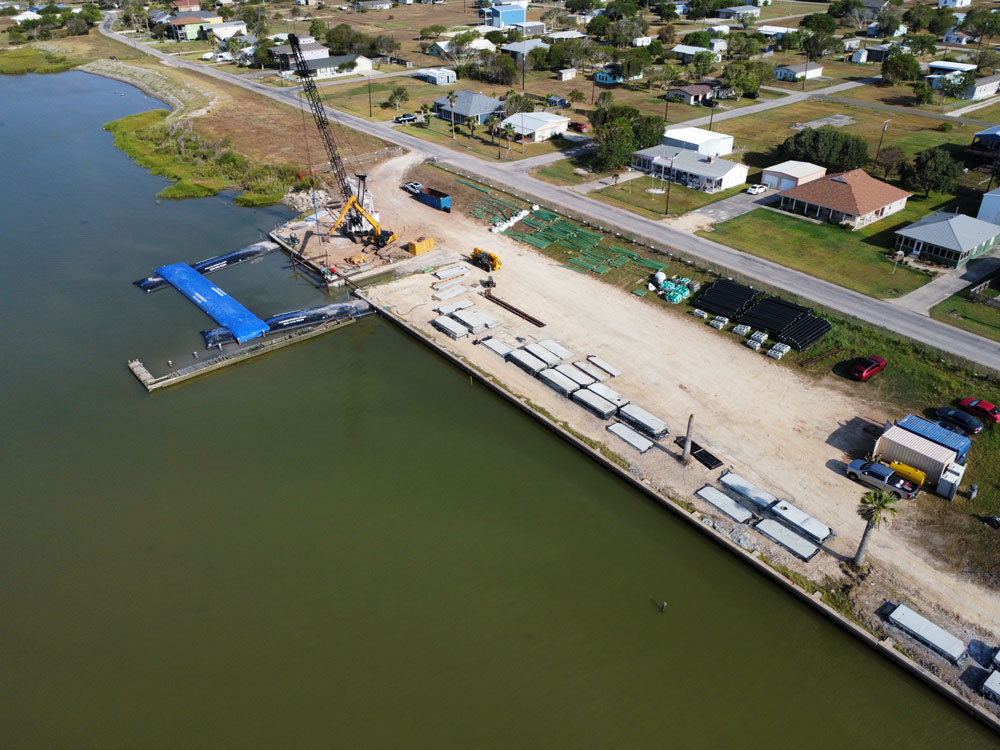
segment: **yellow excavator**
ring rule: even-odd
[[[469,257],[470,262],[485,271],[495,271],[501,269],[501,259],[497,254],[486,251],[479,248],[475,248]]]

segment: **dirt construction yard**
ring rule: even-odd
[[[440,345],[492,375],[506,387],[629,461],[633,473],[679,500],[691,502],[726,531],[733,523],[692,493],[729,469],[813,515],[835,532],[821,553],[805,564],[746,528],[744,532],[758,550],[817,581],[841,578],[840,562],[853,558],[865,525],[855,512],[865,488],[844,476],[844,465],[873,440],[863,427],[881,425],[890,414],[851,395],[836,380],[815,381],[739,345],[737,337],[716,331],[698,319],[666,314],[642,299],[565,267],[504,235],[490,233],[486,225],[462,214],[444,215],[409,198],[396,188],[416,159],[411,155],[382,164],[375,173],[382,216],[392,215],[402,241],[417,235],[434,235],[438,247],[452,250],[456,259],[478,246],[499,253],[503,266],[495,275],[497,296],[547,323],[540,329],[478,295],[485,273],[468,265],[464,297],[501,323],[489,332],[510,345],[552,338],[574,353],[574,361],[595,354],[623,372],[604,383],[667,422],[672,434],[644,456],[605,430],[609,422],[602,421],[483,346],[473,344],[474,335],[455,342],[430,326],[440,302],[432,299],[434,276],[417,273],[367,290],[373,302],[387,307]],[[1000,636],[1000,596],[963,579],[908,542],[904,523],[897,523],[874,532],[869,555],[893,593],[941,624],[966,623],[995,643]],[[679,463],[672,437],[684,432],[689,413],[695,415],[695,439],[723,460],[725,467],[710,472],[696,462],[685,468]],[[935,503],[943,500],[923,493],[914,501],[900,501],[903,517],[908,503]]]

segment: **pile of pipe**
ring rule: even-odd
[[[495,224],[489,229],[493,233],[498,233],[509,229],[529,215],[531,211],[524,209],[505,221],[500,223]]]

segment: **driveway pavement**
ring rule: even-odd
[[[995,251],[989,255],[970,261],[963,268],[951,270],[939,276],[927,284],[893,301],[894,304],[927,316],[931,308],[955,294],[985,278],[990,274],[1000,268],[1000,251]]]
[[[773,191],[769,190],[763,194],[751,195],[744,191],[736,195],[707,205],[692,212],[699,215],[709,217],[713,224],[740,216],[760,207],[769,205],[777,201],[779,195]]]

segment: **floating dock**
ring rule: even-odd
[[[745,523],[753,518],[753,514],[748,510],[727,495],[711,485],[706,485],[694,493],[695,495],[709,503],[728,516],[739,523]]]
[[[195,263],[191,267],[200,274],[205,275],[248,261],[258,258],[278,248],[278,244],[270,241],[262,241],[238,250],[218,255]],[[159,274],[132,282],[147,293],[169,286],[169,282]]]
[[[240,344],[258,337],[269,331],[268,325],[220,288],[213,284],[187,264],[176,263],[157,268],[156,272],[220,325],[228,329]]]
[[[772,519],[764,519],[756,524],[755,528],[767,538],[785,548],[790,552],[804,561],[808,561],[818,553],[819,549],[810,542]]]

